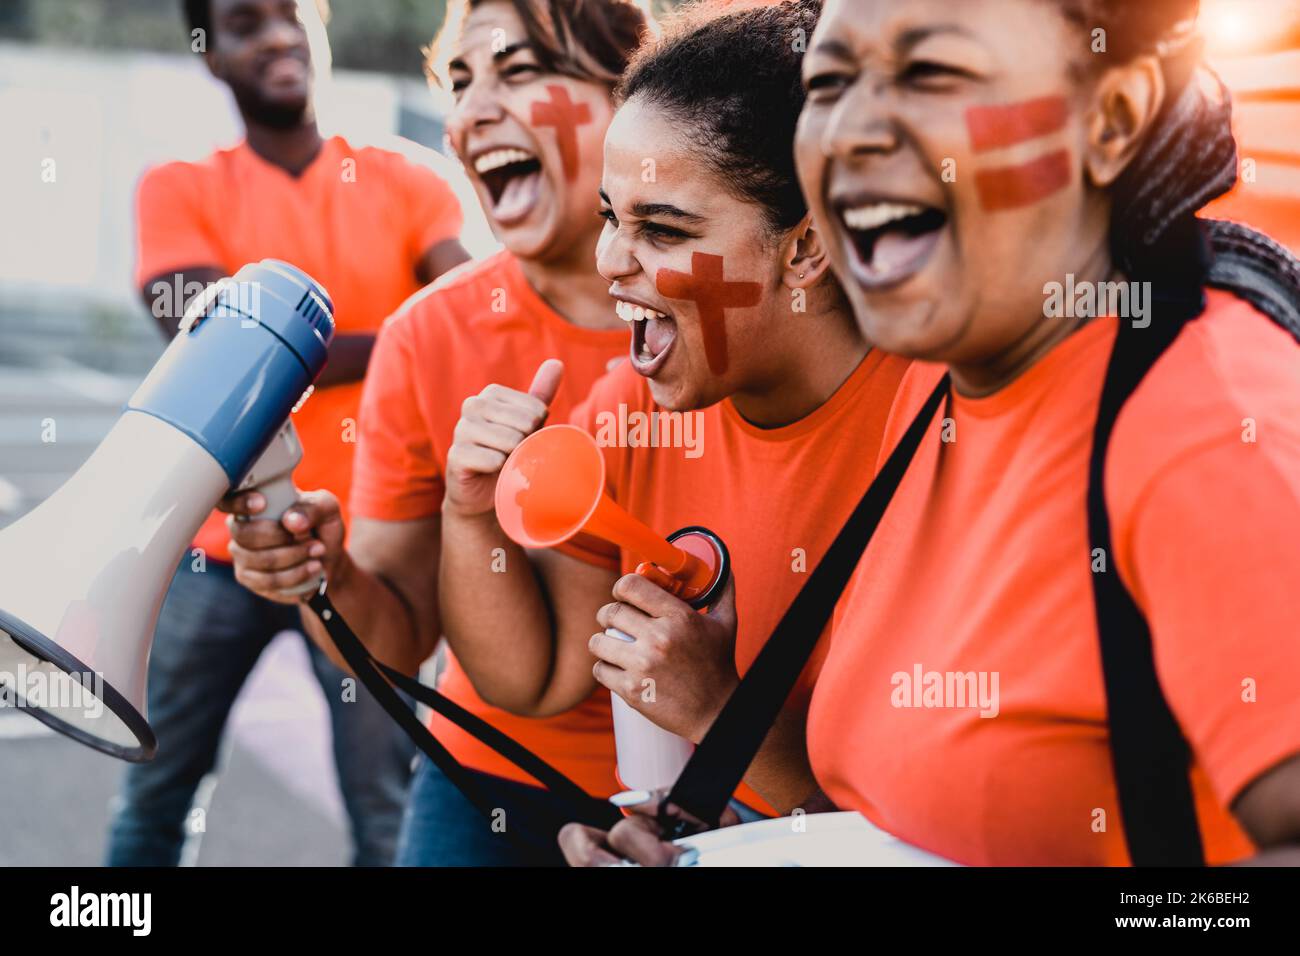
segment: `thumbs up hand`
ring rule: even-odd
[[[522,392],[496,384],[489,385],[478,394],[465,400],[448,454],[446,472],[446,490],[442,511],[465,516],[479,515],[492,511],[497,475],[510,453],[526,438],[546,422],[550,405],[562,382],[564,366],[558,359],[548,359],[540,365],[527,392]]]

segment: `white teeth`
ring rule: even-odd
[[[667,318],[664,314],[652,309],[621,300],[616,300],[615,313],[626,322],[642,321],[650,319],[660,319]]]
[[[533,159],[532,155],[518,149],[508,148],[503,148],[486,153],[478,157],[474,163],[475,171],[481,174],[503,167],[512,163],[523,162]]]
[[[879,228],[887,223],[923,213],[926,207],[908,204],[876,203],[843,210],[844,223],[852,230],[870,230]]]

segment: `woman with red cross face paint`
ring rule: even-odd
[[[1193,214],[1236,180],[1230,101],[1201,59],[1194,0],[829,0],[802,65],[807,99],[795,145],[800,178],[864,335],[914,360],[888,424],[882,461],[917,421],[920,443],[837,610],[834,638],[811,704],[807,736],[811,765],[826,797],[910,843],[961,863],[980,865],[1300,864],[1300,611],[1294,599],[1300,546],[1300,263],[1241,225],[1198,221]],[[647,827],[622,823],[605,843],[571,830],[565,852],[573,863],[608,862],[612,846],[650,864],[677,858]],[[948,690],[954,675],[970,675],[984,689],[964,700]]]
[[[561,359],[566,380],[538,383],[554,414],[565,415],[609,365],[626,353],[624,324],[608,309],[607,285],[591,268],[602,223],[595,215],[602,140],[613,112],[611,90],[646,27],[641,8],[628,0],[463,0],[449,4],[447,21],[429,52],[429,75],[448,97],[447,132],[504,251],[456,271],[412,301],[384,325],[371,360],[359,423],[348,541],[332,494],[309,491],[279,526],[263,520],[232,524],[237,579],[260,595],[283,601],[283,591],[323,570],[335,605],[379,660],[411,674],[432,654],[442,633],[437,595],[439,555],[445,536],[441,506],[453,433],[462,403],[491,383],[526,390],[540,361]],[[470,773],[481,797],[506,813],[489,823],[428,758],[421,758],[413,783],[397,856],[402,865],[542,865],[561,862],[553,839],[520,845],[511,836],[545,828],[559,805],[534,780],[461,729],[435,717],[429,729]],[[496,726],[596,795],[612,793],[614,757],[608,696],[594,695],[537,719],[512,715],[481,698],[453,655],[444,668],[438,687],[450,700]],[[338,654],[314,613],[304,608],[304,625],[331,656]],[[233,512],[254,515],[265,506],[259,495],[245,495],[230,504]],[[540,417],[544,403],[535,399],[531,411]]]
[[[791,141],[803,97],[799,83],[800,39],[812,34],[820,4],[697,5],[666,26],[663,39],[640,50],[619,85],[619,107],[606,135],[599,198],[605,224],[595,263],[608,288],[607,310],[628,323],[630,360],[600,381],[570,421],[594,434],[605,458],[607,491],[617,503],[662,534],[687,525],[707,525],[730,549],[734,582],[704,614],[634,571],[643,556],[590,541],[527,555],[504,535],[492,507],[497,475],[509,452],[541,423],[537,396],[493,387],[466,405],[449,458],[441,578],[442,618],[450,644],[484,696],[521,713],[553,713],[605,687],[660,728],[698,741],[870,481],[883,422],[907,363],[870,348],[860,337],[829,266],[821,230],[809,215],[796,181]],[[813,664],[736,796],[747,809],[773,815],[806,804],[813,788],[802,741],[804,710],[817,670]],[[622,428],[621,422],[667,421],[672,414],[681,426],[675,439],[661,428]]]

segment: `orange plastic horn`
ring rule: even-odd
[[[716,574],[701,558],[673,545],[624,510],[605,494],[605,461],[592,435],[573,425],[555,425],[542,428],[519,444],[502,467],[495,493],[495,509],[501,527],[512,540],[526,548],[549,548],[566,542],[581,531],[611,542],[649,560],[682,584],[682,590],[693,594],[707,590]]]

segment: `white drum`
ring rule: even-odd
[[[680,839],[675,843],[695,847],[700,852],[694,866],[717,867],[832,866],[905,867],[958,866],[953,862],[910,845],[876,827],[857,812],[847,811],[778,818],[724,828]]]

